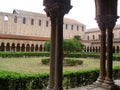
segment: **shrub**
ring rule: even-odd
[[[63,61],[63,65],[66,66],[72,66],[79,65],[83,64],[83,61],[82,60],[70,59],[64,59]],[[42,64],[48,65],[49,64],[49,60],[51,59],[48,58],[43,59],[41,60]]]
[[[49,76],[49,74],[48,73],[40,74],[26,74],[18,73],[7,71],[0,71],[0,90],[43,90],[47,87]],[[98,77],[99,71],[98,69],[93,69],[95,70],[88,70],[80,71],[82,70],[76,71],[68,71],[63,73],[63,84],[64,88],[68,89],[69,88],[79,87],[82,86],[91,84],[96,81]],[[113,75],[114,79],[120,79],[120,67],[115,67],[113,70]]]
[[[42,64],[48,65],[49,64],[49,60],[51,59],[48,58],[43,59],[41,60]]]
[[[42,57],[40,56],[45,57],[43,56],[48,57],[49,57],[50,53],[49,55],[49,52],[0,52],[0,57],[4,58],[8,58],[15,57],[15,58],[22,57]]]
[[[79,65],[83,64],[83,61],[82,60],[70,59],[64,59],[64,66],[66,64],[68,66],[72,66]]]

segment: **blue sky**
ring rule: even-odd
[[[73,7],[67,15],[65,15],[65,17],[70,18],[77,20],[82,23],[86,25],[87,28],[93,28],[98,27],[96,22],[94,18],[95,18],[95,9],[94,0],[71,0],[71,4]],[[43,9],[44,9],[43,4],[43,0],[0,0],[0,11],[4,12],[8,12],[12,13],[13,9],[18,9],[30,11],[35,12],[41,13],[45,13]],[[118,5],[118,16],[120,16],[120,5]],[[120,24],[120,21],[119,18],[117,24]],[[120,0],[118,0],[118,4],[120,4]]]

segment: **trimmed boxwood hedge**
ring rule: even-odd
[[[40,74],[24,74],[12,72],[6,71],[0,71],[0,90],[34,90],[38,89],[41,90],[46,88],[48,83],[48,79],[49,77],[48,73]],[[99,71],[98,69],[94,69],[94,70],[76,71],[70,71],[64,72],[63,77],[63,85],[65,89],[70,88],[78,87],[86,85],[91,84],[96,81],[98,77],[98,73]],[[114,79],[120,79],[120,67],[115,67],[113,73]]]
[[[8,58],[17,57],[15,58],[22,57],[42,57],[40,56],[45,57],[49,57],[50,56],[49,52],[0,52],[0,57],[4,58]]]
[[[63,65],[66,66],[72,66],[79,65],[83,64],[83,61],[81,60],[68,58],[63,60]],[[41,60],[42,64],[48,65],[50,60],[49,58],[45,58]]]
[[[5,58],[9,58],[14,57],[18,58],[19,57],[49,57],[50,55],[50,53],[48,52],[0,52],[0,57]],[[90,53],[86,52],[77,52],[79,53],[75,52],[73,53],[71,53],[67,56],[70,58],[89,58],[87,57],[92,58],[100,58],[100,53],[94,53],[88,52]],[[113,60],[116,61],[120,61],[120,54],[113,54]]]

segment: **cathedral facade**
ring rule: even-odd
[[[15,9],[14,11],[13,9],[13,13],[0,12],[0,51],[10,51],[15,52],[13,51],[20,52],[35,52],[44,51],[44,42],[50,40],[51,26],[50,18],[49,18],[44,14],[32,12],[20,10]],[[87,29],[86,31],[86,26],[83,24],[77,21],[72,19],[64,18],[63,31],[63,35],[64,39],[71,39],[76,35],[80,35],[83,43],[85,46],[84,52],[100,52],[100,32],[99,28],[95,28]],[[119,53],[120,51],[120,24],[116,25],[113,31],[113,53]]]
[[[0,51],[7,51],[28,52],[33,52],[44,51],[44,45],[45,41],[51,40],[50,39],[51,27],[51,23],[49,18],[44,14],[43,14],[32,12],[20,10],[15,9],[14,11],[13,9],[13,13],[0,12]],[[64,20],[63,29],[63,33],[64,39],[71,39],[76,35],[80,35],[82,40],[85,36],[85,32],[86,28],[85,25],[75,20],[66,18]]]

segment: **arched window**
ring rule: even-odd
[[[98,38],[100,41],[101,36],[99,33]]]
[[[31,19],[31,25],[34,25],[34,19]]]
[[[79,30],[79,26],[77,24],[77,32]]]
[[[84,26],[82,24],[82,31],[84,31]]]
[[[41,26],[41,20],[39,20],[39,26]]]
[[[48,27],[49,22],[47,20],[46,23],[46,27]]]
[[[68,24],[65,24],[66,31],[68,28]]]
[[[6,14],[4,17],[4,21],[8,21],[8,16]]]
[[[71,30],[73,30],[73,25],[71,25]]]
[[[27,23],[26,22],[26,18],[24,16],[23,18],[23,24]]]
[[[89,36],[87,36],[87,40],[89,40]]]
[[[14,19],[14,23],[17,23],[17,16],[15,16]]]
[[[93,40],[95,40],[95,36],[93,34]]]

